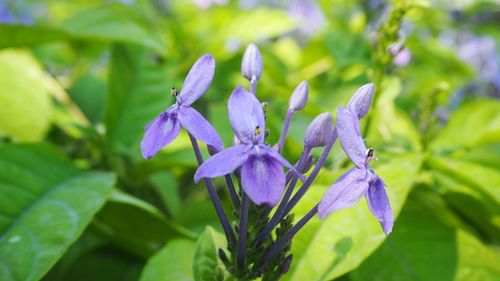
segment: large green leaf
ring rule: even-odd
[[[144,132],[144,126],[152,120],[168,106],[169,97],[167,93],[169,89],[165,69],[161,64],[155,61],[151,55],[146,49],[137,47],[128,47],[121,45],[115,45],[112,50],[111,65],[109,80],[109,91],[106,102],[104,121],[106,125],[107,131],[108,142],[113,149],[126,152],[133,146],[132,153],[139,154],[139,142]]]
[[[222,266],[219,262],[218,253],[218,248],[225,248],[226,241],[224,235],[221,234],[215,231],[212,227],[208,226],[200,236],[197,242],[193,262],[193,275],[195,280],[200,281],[207,281],[211,280],[215,281],[220,280],[218,277],[223,275]]]
[[[165,247],[152,257],[148,261],[141,275],[140,281],[168,281],[172,280],[181,281],[193,281],[192,267],[193,261],[193,256],[195,252],[195,242],[187,240],[180,240],[174,240],[168,243]]]
[[[326,219],[321,221],[316,218],[309,222],[294,239],[292,245],[292,251],[294,255],[294,260],[290,272],[285,276],[285,280],[329,280],[342,275],[355,268],[377,248],[386,238],[378,222],[369,211],[364,201],[351,208],[332,213]],[[415,181],[423,158],[416,154],[399,155],[397,160],[374,167],[375,172],[383,178],[387,185],[387,190],[395,217],[399,213],[406,199],[407,195]],[[296,214],[300,216],[305,214],[308,210],[318,202],[326,190],[327,186],[313,186],[298,206]],[[398,229],[397,222],[393,228]]]
[[[482,100],[480,101],[472,102],[463,106],[453,113],[447,125],[433,141],[430,145],[431,149],[436,150],[443,150],[452,151],[461,148],[467,148],[476,146],[481,144],[500,143],[500,113],[500,102],[493,100]]]
[[[80,235],[96,213],[103,205],[112,189],[115,179],[112,174],[100,172],[82,172],[51,149],[43,146],[11,145],[1,145],[0,151],[0,280],[38,280],[50,269],[66,250]]]
[[[353,281],[362,280],[433,280],[450,281],[454,280],[473,281],[499,280],[500,276],[500,256],[472,235],[459,228],[447,218],[454,217],[442,204],[436,204],[439,200],[421,196],[411,196],[397,223],[398,227],[385,243],[356,270],[350,274]]]
[[[156,207],[140,199],[115,189],[112,193],[108,202],[96,216],[96,225],[112,239],[115,243],[120,245],[121,247],[141,256],[148,257],[154,252],[158,250],[167,240],[175,238],[195,238],[195,234],[172,221],[167,219]]]
[[[55,27],[41,26],[13,25],[8,25],[0,24],[0,34],[3,34],[0,37],[0,48],[11,47],[19,47],[39,43],[50,41],[65,40],[70,36],[65,32]]]
[[[35,141],[43,138],[49,127],[52,117],[52,104],[47,85],[48,76],[43,71],[36,59],[26,50],[4,50],[0,52],[0,103],[3,107],[0,111],[0,135],[6,135],[22,141]]]
[[[109,4],[86,10],[79,12],[60,23],[60,28],[77,39],[84,39],[133,43],[148,47],[153,49],[160,54],[166,55],[166,45],[164,39],[161,34],[155,31],[154,28],[143,19],[139,17],[131,10],[122,5],[114,4]]]

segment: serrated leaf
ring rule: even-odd
[[[218,248],[225,248],[225,237],[221,234],[215,231],[212,227],[208,226],[200,236],[197,242],[193,262],[193,272],[194,280],[201,281],[210,281],[208,280],[218,281],[217,277],[222,271],[221,267],[219,267]]]
[[[39,280],[56,262],[66,250],[80,235],[96,213],[102,206],[109,195],[114,184],[115,178],[112,174],[101,172],[82,172],[50,148],[32,145],[1,145],[0,151],[0,280]]]
[[[47,85],[47,79],[48,79],[36,59],[26,50],[19,50],[9,49],[0,52],[0,103],[3,107],[0,111],[0,135],[5,135],[21,141],[34,141],[42,139],[45,135],[51,122],[53,109],[52,104]]]
[[[362,202],[351,208],[332,213],[326,219],[322,220],[315,218],[306,225],[293,240],[292,247],[294,258],[290,271],[283,280],[330,280],[342,275],[355,268],[374,251],[387,238],[378,222],[369,211],[366,203]],[[399,213],[414,182],[421,165],[422,157],[417,154],[408,154],[398,156],[397,160],[373,167],[375,171],[387,183],[387,191],[395,217]],[[327,186],[313,186],[297,206],[296,214],[299,216],[303,215],[318,202],[326,190]],[[397,222],[393,228],[398,228]]]
[[[162,249],[149,259],[141,275],[140,281],[168,281],[172,280],[181,281],[194,281],[192,273],[193,256],[195,251],[195,242],[188,240],[178,239],[180,240],[174,240],[170,242]]]

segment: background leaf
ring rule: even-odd
[[[218,278],[222,273],[222,269],[219,265],[218,250],[219,248],[226,249],[226,243],[224,235],[215,231],[212,227],[208,226],[200,236],[197,242],[193,262],[193,274],[194,280],[200,281],[219,280]]]
[[[50,149],[42,146],[0,145],[0,152],[0,255],[0,279],[5,281],[14,280],[24,280],[28,281],[40,279],[63,254],[69,246],[75,241],[107,199],[115,180],[114,176],[110,173],[98,172],[81,172],[69,162]]]

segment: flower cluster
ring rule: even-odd
[[[303,109],[307,102],[309,90],[307,81],[301,82],[292,94],[281,135],[278,144],[271,146],[266,143],[266,119],[264,106],[256,97],[257,84],[263,72],[263,66],[260,50],[253,44],[246,49],[242,63],[242,74],[250,81],[250,92],[238,85],[229,97],[228,106],[229,118],[235,137],[233,146],[225,148],[215,129],[201,114],[190,106],[205,93],[211,83],[215,70],[215,63],[211,54],[204,55],[193,65],[186,78],[182,90],[178,93],[174,87],[171,91],[176,103],[164,111],[145,127],[145,135],[140,146],[143,156],[148,159],[175,139],[182,127],[188,131],[199,166],[194,176],[195,183],[203,179],[227,238],[227,250],[219,249],[219,257],[233,277],[250,279],[262,277],[274,280],[287,272],[293,256],[288,253],[293,236],[316,214],[323,218],[333,211],[349,207],[365,196],[370,210],[380,222],[385,233],[392,232],[393,216],[383,181],[367,164],[375,158],[373,148],[367,149],[360,133],[359,120],[368,113],[373,95],[373,84],[364,85],[354,95],[345,107],[339,107],[334,128],[331,114],[327,112],[319,114],[311,123],[305,132],[303,153],[293,166],[281,153],[294,113]],[[319,203],[293,225],[293,217],[290,212],[312,184],[326,160],[337,138],[344,150],[355,166],[338,179],[327,191]],[[230,223],[210,178],[224,176],[233,207],[234,223]],[[197,139],[207,144],[211,157],[204,162]],[[323,151],[318,160],[314,161],[311,150],[323,146]],[[300,179],[303,184],[293,192]],[[274,206],[276,210],[270,218],[270,212]],[[290,169],[286,174],[284,168]],[[234,182],[238,183],[237,189]],[[312,168],[311,172],[305,175]]]

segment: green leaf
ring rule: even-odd
[[[175,238],[195,238],[195,234],[172,221],[166,219],[162,213],[154,206],[140,199],[127,194],[118,190],[114,189],[108,202],[96,217],[96,223],[100,229],[106,233],[117,244],[123,248],[144,257],[148,257],[162,246],[165,241]]]
[[[377,248],[386,238],[378,222],[369,211],[364,201],[351,208],[332,213],[326,219],[322,220],[315,218],[304,227],[293,240],[292,247],[294,258],[290,272],[285,276],[285,280],[330,280],[342,275],[355,268]],[[376,173],[383,178],[387,185],[387,191],[395,217],[400,211],[412,186],[416,179],[422,159],[419,154],[398,155],[397,161],[379,165],[373,167]],[[304,214],[319,201],[326,190],[327,186],[313,186],[297,206],[296,214],[300,216]],[[399,227],[396,222],[395,228]]]
[[[44,26],[11,25],[6,25],[0,24],[0,34],[3,34],[0,37],[0,48],[13,47],[18,47],[51,41],[64,40],[70,37],[66,32],[54,27]]]
[[[82,172],[73,166],[71,162],[63,158],[51,149],[44,146],[26,145],[0,145],[0,280],[38,280],[53,266],[71,244],[76,241],[95,214],[103,205],[110,193],[115,180],[113,174],[100,172]]]
[[[172,280],[181,281],[194,281],[192,274],[193,256],[195,252],[195,244],[193,241],[178,239],[180,240],[174,240],[170,242],[161,250],[149,259],[141,275],[140,281],[168,281]]]
[[[435,199],[421,196],[410,196],[408,203],[397,222],[395,230],[379,250],[371,256],[356,270],[350,274],[351,280],[436,280],[451,281],[498,280],[500,273],[498,266],[500,262],[500,256],[472,235],[461,229],[448,220],[444,216],[454,216],[444,207],[444,203]],[[436,200],[440,204],[435,204]]]
[[[6,135],[21,141],[34,141],[43,139],[50,125],[53,111],[51,98],[48,89],[47,84],[49,79],[34,57],[27,50],[19,50],[9,49],[0,52],[0,103],[3,107],[0,111],[0,135]]]
[[[133,11],[122,5],[116,4],[109,4],[81,11],[70,17],[59,24],[60,28],[75,38],[83,39],[132,43],[148,47],[154,50],[159,54],[166,55],[167,46],[164,39],[159,32],[156,32],[152,26],[143,19],[137,16]]]
[[[78,106],[89,120],[93,123],[98,123],[101,119],[103,114],[104,108],[104,103],[106,92],[106,87],[105,82],[91,75],[85,75],[80,77],[75,81],[71,87],[68,92],[71,98]]]
[[[169,88],[167,82],[165,68],[153,59],[150,52],[143,48],[135,47],[128,47],[121,45],[115,45],[112,50],[111,65],[109,80],[109,91],[106,102],[104,120],[107,130],[107,140],[109,144],[114,150],[139,155],[139,142],[144,133],[144,126],[154,119],[160,113],[168,107],[169,97],[166,93]]]
[[[483,144],[500,143],[500,115],[497,113],[500,112],[500,102],[493,100],[482,100],[480,101],[472,102],[461,107],[457,111],[452,114],[448,123],[445,127],[430,145],[430,149],[437,150],[453,151],[457,149],[473,147]]]
[[[194,280],[201,281],[208,281],[210,280],[217,281],[220,274],[223,274],[222,270],[219,266],[218,249],[221,248],[225,248],[226,241],[223,235],[215,231],[212,227],[208,226],[198,239],[193,261],[193,270]]]

